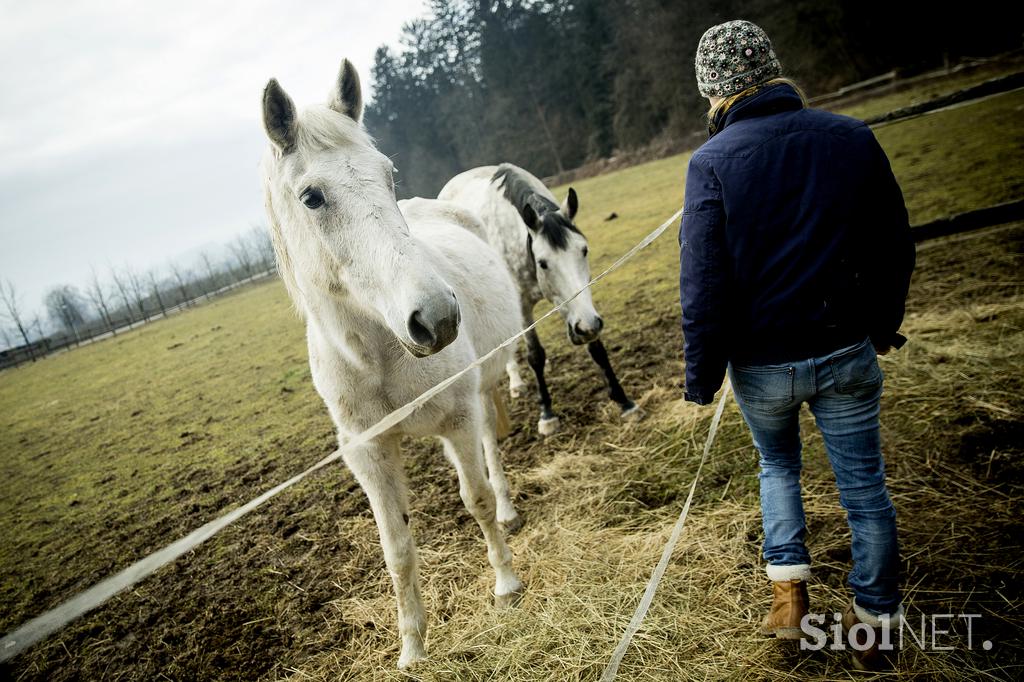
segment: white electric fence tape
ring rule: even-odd
[[[414,400],[390,413],[368,429],[350,438],[336,450],[306,470],[271,489],[249,502],[206,524],[177,541],[133,564],[117,574],[104,580],[67,601],[24,624],[0,640],[0,662],[5,661],[65,626],[80,616],[102,604],[116,594],[144,579],[162,567],[188,552],[232,523],[306,477],[394,427],[418,408],[504,348],[515,343],[528,332],[648,246],[682,215],[682,208],[572,296],[550,310],[530,325],[460,371],[422,394]]]
[[[668,541],[663,550],[662,555],[649,580],[642,598],[636,609],[632,618],[615,649],[609,662],[601,678],[601,682],[612,682],[616,677],[620,663],[634,635],[638,630],[649,609],[659,585],[683,530],[700,475],[715,438],[728,396],[730,385],[726,383],[712,420],[702,455],[685,503],[677,520]]]

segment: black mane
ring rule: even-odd
[[[539,217],[540,226],[536,231],[548,241],[554,248],[563,249],[568,246],[568,232],[580,233],[573,223],[559,212],[559,206],[534,190],[531,182],[516,168],[510,164],[502,163],[490,180],[500,187],[506,200],[513,205],[521,217],[524,208],[529,205]]]

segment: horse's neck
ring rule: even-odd
[[[389,350],[395,347],[393,335],[384,324],[342,297],[336,297],[315,289],[303,291],[303,304],[310,339],[325,346],[324,350],[331,350],[352,369],[377,369]]]
[[[512,274],[524,304],[528,305],[541,300],[535,272],[536,267],[527,245],[528,231],[515,205],[506,198],[503,193],[490,187],[491,194],[485,198],[476,206],[484,218],[484,229],[487,235],[486,241],[498,252]]]

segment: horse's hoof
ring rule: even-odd
[[[508,593],[500,595],[495,595],[495,607],[499,609],[505,609],[512,608],[518,605],[522,599],[525,592],[525,586],[521,585],[517,588]]]
[[[538,429],[542,436],[549,436],[559,431],[560,427],[560,420],[558,417],[546,418],[548,419],[543,418],[538,421]]]
[[[520,384],[518,385],[510,385],[509,390],[510,396],[513,400],[521,398],[525,394],[526,390],[525,384]]]
[[[626,421],[637,421],[641,419],[645,416],[645,413],[641,407],[631,402],[630,405],[622,409],[620,414],[620,418]]]
[[[425,651],[422,646],[415,647],[404,646],[397,665],[398,669],[402,670],[406,670],[427,658]]]
[[[517,532],[523,527],[524,523],[522,516],[518,514],[507,521],[503,521],[499,522],[503,529],[506,535],[511,535]]]

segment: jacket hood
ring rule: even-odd
[[[804,103],[800,95],[791,85],[784,83],[769,86],[737,102],[726,111],[715,116],[709,127],[709,137],[718,133],[736,121],[788,111],[798,110],[804,108]]]

